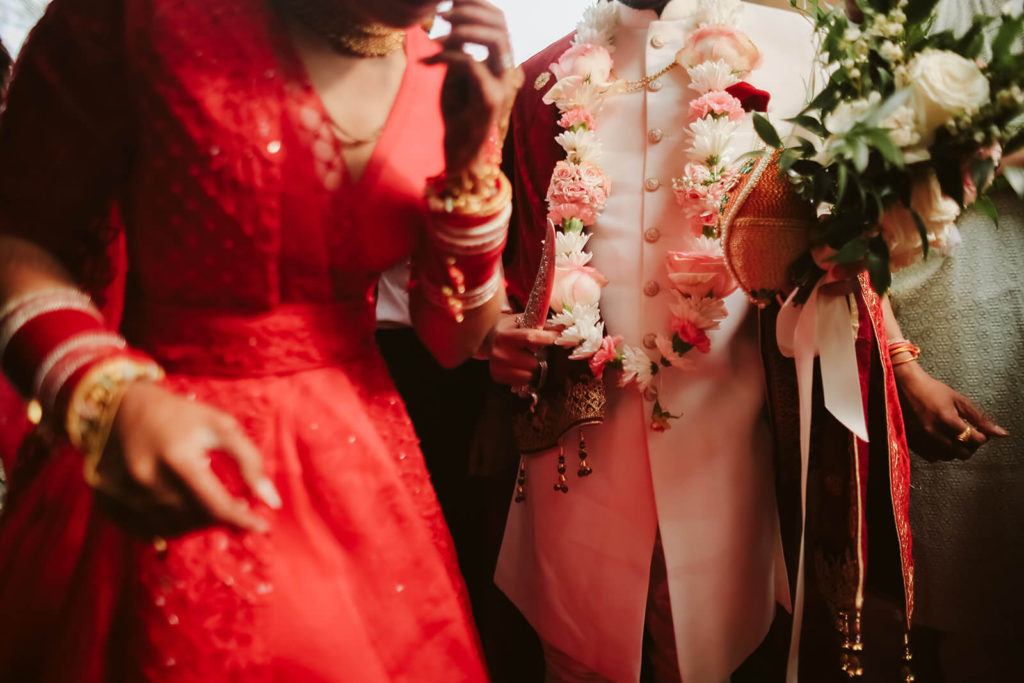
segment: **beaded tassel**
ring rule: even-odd
[[[557,471],[558,471],[558,480],[554,486],[554,490],[564,493],[568,493],[568,487],[566,481],[566,467],[564,449],[560,443]]]
[[[590,475],[593,471],[587,462],[588,454],[586,448],[586,443],[582,428],[579,431],[579,465],[577,473],[578,477],[585,477]]]
[[[526,497],[525,487],[526,481],[525,458],[521,457],[518,471],[516,492],[514,500],[517,504],[525,501]]]
[[[914,683],[915,679],[912,662],[913,658],[910,641],[910,635],[909,631],[905,631],[904,636],[904,650],[902,658],[901,673],[905,683]]]
[[[838,626],[843,636],[842,651],[840,662],[843,670],[850,679],[859,679],[863,677],[863,667],[861,658],[863,647],[861,636],[861,615],[860,610],[855,610],[852,614],[848,611],[840,610],[838,618]]]

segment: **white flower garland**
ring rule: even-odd
[[[695,364],[688,351],[709,352],[708,330],[717,329],[727,314],[724,299],[737,288],[725,265],[718,234],[718,221],[726,195],[740,175],[733,140],[742,120],[748,116],[740,100],[726,91],[760,63],[760,54],[747,36],[737,29],[743,9],[741,0],[699,0],[695,15],[696,26],[675,61],[689,72],[690,86],[700,94],[690,105],[690,143],[686,150],[687,162],[680,177],[673,180],[675,194],[689,227],[698,238],[692,251],[668,253],[668,276],[672,284],[672,333],[657,336],[656,345],[662,356],[660,363],[652,360],[643,349],[624,344],[621,337],[607,337],[600,310],[600,294],[608,279],[589,264],[593,254],[585,250],[591,234],[585,231],[596,223],[611,190],[610,181],[600,167],[601,151],[596,118],[605,98],[628,91],[627,84],[613,75],[614,38],[620,26],[618,6],[609,0],[600,0],[584,13],[571,46],[549,67],[556,80],[542,101],[556,106],[561,114],[559,125],[566,130],[555,137],[567,156],[556,164],[547,195],[548,217],[556,226],[556,279],[549,323],[563,328],[557,343],[572,350],[571,359],[588,359],[592,371],[599,378],[607,365],[621,369],[620,386],[632,384],[645,391],[664,366],[686,370]],[[655,400],[651,428],[665,430],[672,416]]]

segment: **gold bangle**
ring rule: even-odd
[[[87,372],[74,389],[68,407],[65,423],[66,433],[71,444],[85,455],[87,464],[86,470],[88,479],[105,448],[121,400],[128,385],[137,380],[160,380],[163,376],[163,370],[153,361],[143,361],[125,357],[116,357],[98,364]]]
[[[428,183],[426,195],[428,207],[433,213],[456,214],[463,216],[482,217],[491,216],[499,212],[511,201],[512,195],[511,184],[506,176],[495,166],[494,171],[482,178],[472,177],[464,177],[458,182],[454,184],[441,178],[436,178]]]

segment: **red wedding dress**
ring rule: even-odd
[[[285,501],[279,513],[255,505],[271,526],[266,536],[212,527],[163,541],[133,535],[97,508],[81,476],[82,458],[66,448],[22,448],[0,528],[0,681],[353,681],[477,681],[486,679],[450,541],[407,415],[374,344],[374,286],[380,271],[410,254],[423,220],[421,201],[424,180],[444,166],[439,98],[443,70],[419,63],[432,48],[421,29],[408,32],[408,67],[396,103],[363,177],[349,180],[332,127],[278,18],[261,0],[56,0],[23,51],[0,130],[0,230],[33,239],[60,256],[71,272],[96,293],[127,267],[125,335],[168,370],[167,387],[232,414],[263,453],[266,469]],[[237,492],[237,478],[215,453],[214,466]],[[127,256],[106,259],[122,233]]]

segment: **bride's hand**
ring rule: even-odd
[[[454,0],[451,10],[441,16],[452,25],[451,33],[440,40],[443,50],[425,62],[447,64],[448,71],[442,90],[441,107],[446,129],[444,145],[447,175],[453,177],[473,168],[476,164],[489,162],[480,157],[487,152],[488,138],[496,131],[503,136],[515,96],[522,81],[522,71],[515,69],[505,16],[501,10],[485,0]],[[487,49],[488,57],[479,63],[462,49],[468,44],[481,45]]]
[[[117,412],[109,445],[96,468],[94,486],[103,499],[151,518],[180,520],[171,526],[193,525],[210,520],[257,532],[266,531],[267,525],[244,500],[231,495],[212,468],[209,452],[216,451],[231,457],[237,464],[242,479],[255,497],[274,509],[280,508],[281,500],[272,483],[263,475],[262,456],[233,418],[206,405],[183,398],[154,383],[138,382],[128,387]]]

